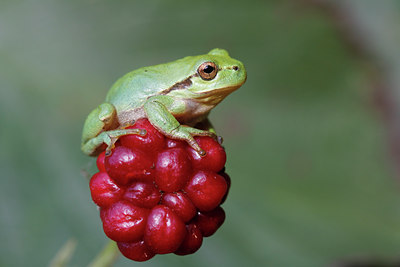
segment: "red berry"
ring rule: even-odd
[[[168,138],[166,142],[167,149],[168,148],[177,148],[177,147],[181,148],[185,148],[187,147],[187,143],[186,142],[181,140],[171,139]]]
[[[156,167],[156,176],[155,181],[159,188],[163,191],[168,192],[172,192],[177,191],[184,187],[184,186],[190,177],[191,171],[191,165],[185,149],[179,148],[171,148],[159,153],[157,160]]]
[[[94,174],[91,179],[89,184],[91,192],[92,199],[98,206],[102,207],[106,207],[110,206],[121,198],[123,191],[115,182],[114,180],[109,177],[107,173],[103,172],[99,172]]]
[[[202,246],[203,238],[213,234],[223,224],[225,217],[224,211],[220,206],[226,199],[231,181],[224,168],[226,157],[225,151],[219,143],[210,137],[194,137],[200,146],[207,153],[203,158],[184,141],[167,138],[155,129],[147,119],[140,119],[131,128],[144,129],[148,132],[145,136],[135,135],[122,136],[116,143],[110,156],[106,156],[104,151],[98,157],[96,163],[100,172],[92,176],[90,186],[93,201],[100,206],[100,216],[105,234],[111,239],[116,241],[122,254],[128,258],[137,261],[146,261],[158,254],[174,253],[178,255],[187,255],[195,252]]]
[[[167,193],[163,195],[161,203],[164,205],[168,207],[179,216],[185,222],[187,222],[191,220],[196,214],[196,208],[186,194],[182,192],[178,192],[174,193]]]
[[[195,252],[201,247],[203,239],[203,236],[200,230],[197,225],[193,224],[188,224],[190,225],[186,225],[187,232],[186,236],[181,245],[175,253],[175,254],[180,255],[184,255],[191,254]]]
[[[213,235],[216,231],[223,223],[225,219],[225,214],[224,210],[220,207],[217,207],[217,208],[211,211],[207,212],[199,212],[197,216],[194,221],[194,223],[198,226],[202,233],[204,237],[207,237]]]
[[[197,171],[188,183],[185,188],[186,193],[192,201],[195,206],[201,211],[208,211],[212,210],[218,206],[221,201],[227,190],[227,184],[223,177],[213,172],[205,171]]]
[[[144,236],[144,240],[148,247],[154,252],[160,254],[172,253],[178,249],[184,239],[186,234],[186,230],[185,225],[179,216],[178,216],[167,207],[163,205],[158,205],[151,210],[147,223]]]
[[[115,180],[120,184],[126,184],[134,179],[147,180],[151,181],[152,177],[152,172],[153,162],[150,156],[141,151],[136,149],[131,149],[126,147],[120,146],[116,146],[113,151],[111,155],[105,158],[105,166],[108,174]]]
[[[103,228],[106,235],[111,239],[115,241],[124,242],[132,242],[140,240],[142,238],[146,224],[146,220],[149,213],[149,210],[135,206],[125,201],[117,202],[107,209],[101,209],[101,217],[103,221]]]
[[[126,188],[123,198],[128,201],[137,206],[150,209],[157,205],[160,200],[161,196],[159,190],[155,187],[153,183],[137,182],[133,182],[130,186]]]
[[[231,179],[229,175],[226,173],[224,172],[220,173],[222,172],[218,173],[224,178],[227,184],[227,188],[226,192],[221,201],[220,205],[222,205],[225,201],[228,195],[231,184]]]
[[[141,241],[135,242],[128,242],[130,243],[124,242],[118,242],[117,244],[119,249],[124,256],[132,260],[136,261],[140,261],[140,262],[149,260],[150,259],[155,255],[146,245],[142,239]]]
[[[98,169],[100,172],[104,172],[106,171],[105,166],[105,151],[101,152],[103,153],[100,153],[98,157],[97,156],[96,164],[98,168]]]
[[[121,144],[126,147],[134,149],[139,149],[147,153],[154,154],[163,148],[165,143],[165,138],[159,131],[155,129],[147,119],[141,119],[136,122],[133,126],[127,127],[127,129],[145,129],[147,133],[145,136],[137,135],[135,134],[127,135],[120,137]]]
[[[196,137],[195,139],[201,148],[206,152],[206,156],[200,156],[193,148],[189,147],[188,150],[191,157],[192,163],[195,169],[203,170],[207,170],[215,172],[219,172],[224,166],[226,161],[226,154],[224,148],[216,141],[210,137]]]

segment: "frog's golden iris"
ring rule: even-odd
[[[211,80],[215,78],[217,74],[218,70],[218,69],[217,65],[213,62],[205,62],[200,65],[197,71],[197,72],[203,80]]]

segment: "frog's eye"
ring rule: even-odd
[[[203,80],[210,80],[214,79],[218,71],[218,68],[216,64],[212,62],[204,62],[199,66],[197,71],[200,76]]]

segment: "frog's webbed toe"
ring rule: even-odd
[[[104,132],[100,135],[104,134],[104,143],[107,144],[106,152],[106,156],[111,154],[111,150],[115,147],[115,144],[119,138],[120,137],[126,135],[134,134],[142,136],[145,136],[148,132],[144,129],[118,129],[120,130],[115,130]]]
[[[216,134],[212,132],[204,130],[202,130],[183,125],[181,125],[175,129],[168,134],[169,137],[177,139],[184,140],[201,156],[205,156],[206,152],[201,148],[194,138],[196,136],[208,136],[218,141],[218,138]]]

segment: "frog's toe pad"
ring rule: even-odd
[[[139,134],[139,135],[144,136],[148,133],[147,132],[145,129],[140,129]]]
[[[223,142],[223,137],[221,136],[217,136],[217,141],[221,146]]]

